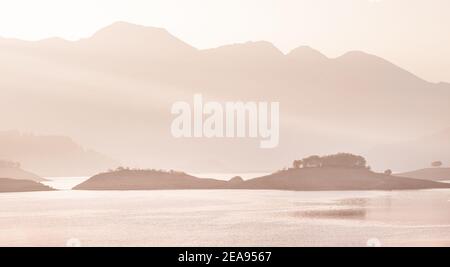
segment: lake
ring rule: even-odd
[[[428,190],[381,192],[376,191],[322,192],[259,191],[245,190],[185,190],[163,191],[72,191],[68,189],[87,178],[74,177],[70,178],[56,178],[48,183],[67,190],[50,192],[10,193],[0,194],[0,246],[190,246],[450,246],[450,190]]]

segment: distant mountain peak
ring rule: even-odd
[[[289,53],[288,54],[289,57],[299,60],[307,62],[322,61],[329,59],[325,55],[318,51],[308,46],[301,46],[294,49]]]
[[[399,79],[399,77],[402,77],[410,82],[422,82],[429,83],[416,75],[381,57],[361,51],[354,51],[350,51],[346,53],[341,56],[333,59],[341,64],[355,68],[364,68],[369,71],[373,72],[373,77],[376,77],[376,75],[381,75],[381,72],[384,72],[384,76],[390,79]]]
[[[270,42],[261,40],[262,41],[250,41],[240,44],[242,46],[254,47],[258,47],[275,50],[281,52],[275,45]],[[239,45],[238,43],[237,45]]]
[[[340,61],[344,61],[358,63],[358,64],[365,63],[375,63],[380,64],[389,65],[398,69],[402,69],[393,63],[385,59],[375,55],[361,51],[357,50],[352,51],[347,52],[341,56],[336,58],[336,60]]]
[[[382,61],[382,58],[376,56],[362,51],[356,50],[352,50],[354,51],[349,51],[338,57],[337,59],[351,59],[366,58],[370,58],[381,59]]]
[[[196,50],[195,48],[184,42],[171,34],[165,28],[150,27],[120,21],[114,23],[99,30],[86,40],[104,43],[108,43],[109,46],[116,44],[125,45],[130,45],[134,46],[139,45],[145,47],[151,47],[171,49]]]
[[[244,55],[265,56],[284,56],[284,54],[273,44],[269,42],[265,41],[249,41],[244,43],[238,43],[227,45],[222,46],[215,48],[203,50],[205,52],[226,53],[239,55],[240,54]]]
[[[94,36],[109,33],[117,33],[119,32],[128,34],[126,35],[137,34],[145,34],[154,33],[165,34],[169,34],[169,33],[166,29],[162,28],[154,27],[150,27],[136,24],[120,21],[111,24],[97,31],[94,35]]]

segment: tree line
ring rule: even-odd
[[[322,156],[315,155],[304,158],[300,160],[295,160],[293,163],[293,168],[297,169],[302,168],[319,168],[330,167],[353,168],[368,168],[366,159],[361,156],[348,153],[338,153],[338,154]]]

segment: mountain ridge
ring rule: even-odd
[[[351,50],[343,53],[342,55],[332,58],[326,56],[319,51],[308,46],[301,45],[293,49],[286,53],[284,53],[271,42],[262,40],[260,41],[251,41],[221,45],[221,46],[203,49],[199,49],[183,41],[164,28],[140,25],[123,21],[118,21],[101,28],[88,37],[75,40],[69,40],[58,37],[51,37],[42,39],[35,41],[30,41],[13,38],[4,38],[0,36],[0,46],[2,40],[9,42],[18,42],[30,45],[35,44],[44,44],[48,42],[55,42],[69,44],[77,44],[84,43],[98,39],[102,39],[103,36],[114,37],[116,38],[124,36],[119,32],[129,31],[125,34],[145,42],[145,36],[149,36],[154,37],[155,35],[162,36],[168,40],[179,43],[180,45],[197,52],[210,52],[216,50],[235,48],[247,48],[253,46],[263,46],[269,48],[273,51],[271,54],[278,54],[288,58],[293,56],[300,51],[305,52],[307,51],[316,55],[308,55],[307,58],[312,58],[333,61],[343,60],[356,55],[367,59],[382,60],[385,64],[389,64],[398,68],[421,80],[434,84],[440,84],[444,86],[450,86],[450,83],[444,82],[439,82],[433,83],[426,80],[411,72],[407,71],[403,68],[381,57],[358,50]]]
[[[349,151],[360,154],[379,144],[390,143],[394,140],[408,140],[446,126],[450,120],[450,86],[427,82],[388,61],[363,52],[350,52],[338,58],[325,58],[315,50],[303,47],[297,50],[299,59],[293,54],[285,54],[268,42],[253,42],[200,51],[186,45],[166,31],[150,29],[151,34],[137,42],[124,40],[119,28],[138,27],[137,32],[148,28],[119,23],[106,30],[115,34],[109,45],[94,38],[61,44],[61,39],[40,43],[0,44],[1,65],[0,97],[3,101],[0,107],[0,117],[3,129],[22,129],[35,133],[55,132],[70,136],[81,143],[129,165],[139,167],[152,165],[162,168],[174,168],[194,172],[238,172],[250,169],[265,170],[275,169],[291,158],[312,153],[330,153]],[[276,101],[281,103],[280,120],[281,145],[275,150],[261,151],[249,139],[231,140],[174,140],[168,131],[171,120],[170,105],[181,100],[190,102],[195,93],[201,93],[208,99],[215,101]],[[375,169],[396,169],[396,161],[388,161]],[[211,149],[222,159],[210,159]],[[164,38],[146,38],[156,32]],[[407,169],[416,169],[421,166],[411,165]]]

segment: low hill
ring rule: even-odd
[[[153,190],[198,189],[215,189],[224,188],[227,182],[213,179],[203,179],[188,175],[189,174],[174,172],[167,172],[151,170],[122,170],[96,175],[74,188],[74,190]]]
[[[200,189],[237,189],[260,190],[281,190],[304,191],[384,190],[406,190],[440,188],[450,188],[450,184],[441,183],[430,181],[385,175],[372,172],[364,168],[303,168],[301,169],[291,169],[266,176],[245,181],[234,179],[230,181],[225,181],[210,179],[202,179],[182,173],[153,171],[140,171],[126,170],[100,174],[93,177],[73,189],[77,190],[145,190]]]
[[[53,191],[53,189],[40,183],[28,180],[21,180],[4,178],[0,178],[0,193],[11,192],[22,192],[43,191]]]
[[[426,169],[415,170],[417,171],[408,172],[397,174],[395,175],[398,176],[407,177],[426,180],[442,181],[446,180],[450,180],[450,168],[424,168]]]

